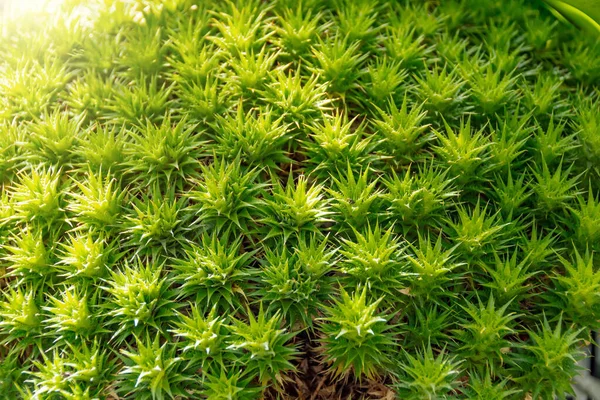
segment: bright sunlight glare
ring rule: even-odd
[[[58,9],[59,5],[64,0],[0,0],[0,18],[6,18],[8,19],[23,16],[27,14],[36,13],[41,11],[52,12]]]

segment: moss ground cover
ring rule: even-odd
[[[0,50],[0,397],[10,399],[276,399],[447,399],[546,399],[566,397],[592,329],[600,328],[600,42],[555,17],[542,3],[522,0],[374,1],[330,0],[216,1],[166,0],[68,0],[56,14],[38,13],[3,23]]]

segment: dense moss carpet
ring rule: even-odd
[[[257,398],[306,399],[548,399],[568,393],[584,348],[600,318],[600,43],[550,13],[541,2],[520,0],[375,1],[371,0],[165,1],[68,0],[54,13],[35,12],[16,19],[3,18],[0,46],[0,397],[10,399],[253,399]]]

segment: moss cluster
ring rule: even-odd
[[[236,2],[177,0],[69,0],[55,14],[39,13],[3,23],[0,50],[0,397],[15,399],[184,399],[320,398],[493,399],[547,399],[568,394],[591,329],[600,328],[600,44],[560,21],[534,0],[375,1],[371,0],[240,0]]]

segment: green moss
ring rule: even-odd
[[[56,13],[36,12],[3,24],[0,39],[0,398],[84,399],[127,398],[169,399],[198,398],[223,399],[304,398],[335,392],[346,398],[362,398],[364,385],[403,398],[545,399],[566,396],[590,331],[598,328],[600,269],[600,44],[553,15],[542,3],[519,0],[370,1],[338,0],[315,1],[69,0]]]

